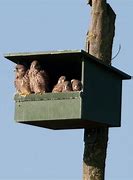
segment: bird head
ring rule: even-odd
[[[38,70],[42,69],[41,68],[40,63],[36,60],[32,61],[30,68]]]
[[[61,76],[58,80],[58,84],[62,83],[66,80],[66,76]]]
[[[82,89],[82,85],[81,81],[80,81],[76,79],[73,79],[71,80],[72,86],[73,91],[80,91]]]
[[[65,81],[63,84],[64,88],[63,86],[63,91],[72,91],[72,85],[70,81]]]
[[[21,64],[17,64],[15,68],[16,76],[18,78],[20,78],[24,76],[26,72],[26,67],[25,66]]]

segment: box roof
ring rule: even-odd
[[[57,59],[60,60],[75,61],[82,61],[84,57],[84,60],[88,60],[97,64],[102,67],[107,69],[115,73],[123,79],[131,79],[131,76],[127,74],[112,66],[106,64],[102,61],[89,54],[83,50],[64,50],[62,51],[48,51],[32,52],[14,53],[8,53],[4,55],[4,57],[10,60],[15,63],[31,63],[32,60],[47,61],[56,61]]]

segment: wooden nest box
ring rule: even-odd
[[[61,75],[65,75],[69,80],[74,79],[78,79],[82,81],[83,87],[82,91],[78,92],[74,91],[65,93],[55,93],[49,92],[42,95],[33,94],[23,97],[19,95],[15,95],[15,120],[20,123],[22,123],[53,129],[69,129],[88,128],[104,126],[111,127],[120,127],[121,123],[121,108],[122,86],[122,80],[130,79],[132,77],[123,72],[111,66],[106,65],[94,57],[82,50],[78,51],[63,51],[45,52],[23,53],[10,53],[5,55],[5,58],[9,59],[15,63],[30,65],[33,60],[38,60],[47,69],[50,79],[50,84],[51,88],[55,83],[56,85],[58,79]]]

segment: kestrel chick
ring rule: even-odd
[[[41,68],[40,63],[36,60],[34,60],[31,64],[29,72],[30,86],[32,92],[36,94],[40,93],[41,94],[48,91],[48,77],[47,73],[43,70],[41,70]]]
[[[81,81],[80,81],[76,79],[73,79],[71,80],[72,86],[73,91],[81,91],[82,89],[82,85]]]
[[[14,84],[18,94],[23,95],[21,96],[25,96],[31,94],[30,83],[28,75],[28,71],[24,65],[18,64],[17,63],[15,70],[16,68],[15,73],[16,73],[15,75],[15,79]]]
[[[63,87],[62,92],[68,92],[72,91],[72,85],[70,81],[67,81],[63,82]]]
[[[55,85],[52,91],[52,92],[56,93],[57,92],[62,92],[63,88],[63,83],[65,82],[66,78],[66,76],[61,76],[58,80],[57,84]]]

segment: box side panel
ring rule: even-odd
[[[114,73],[102,68],[96,64],[89,62],[85,61],[84,70],[84,91],[83,96],[82,113],[82,117],[83,119],[87,119],[89,120],[107,124],[107,125],[115,127],[120,126],[121,114],[121,94],[122,82],[120,78]]]
[[[15,119],[17,122],[28,121],[43,121],[48,120],[46,121],[54,120],[73,119],[80,119],[81,117],[81,98],[78,98],[74,99],[67,99],[53,100],[35,101],[30,101],[16,102],[15,107]]]

